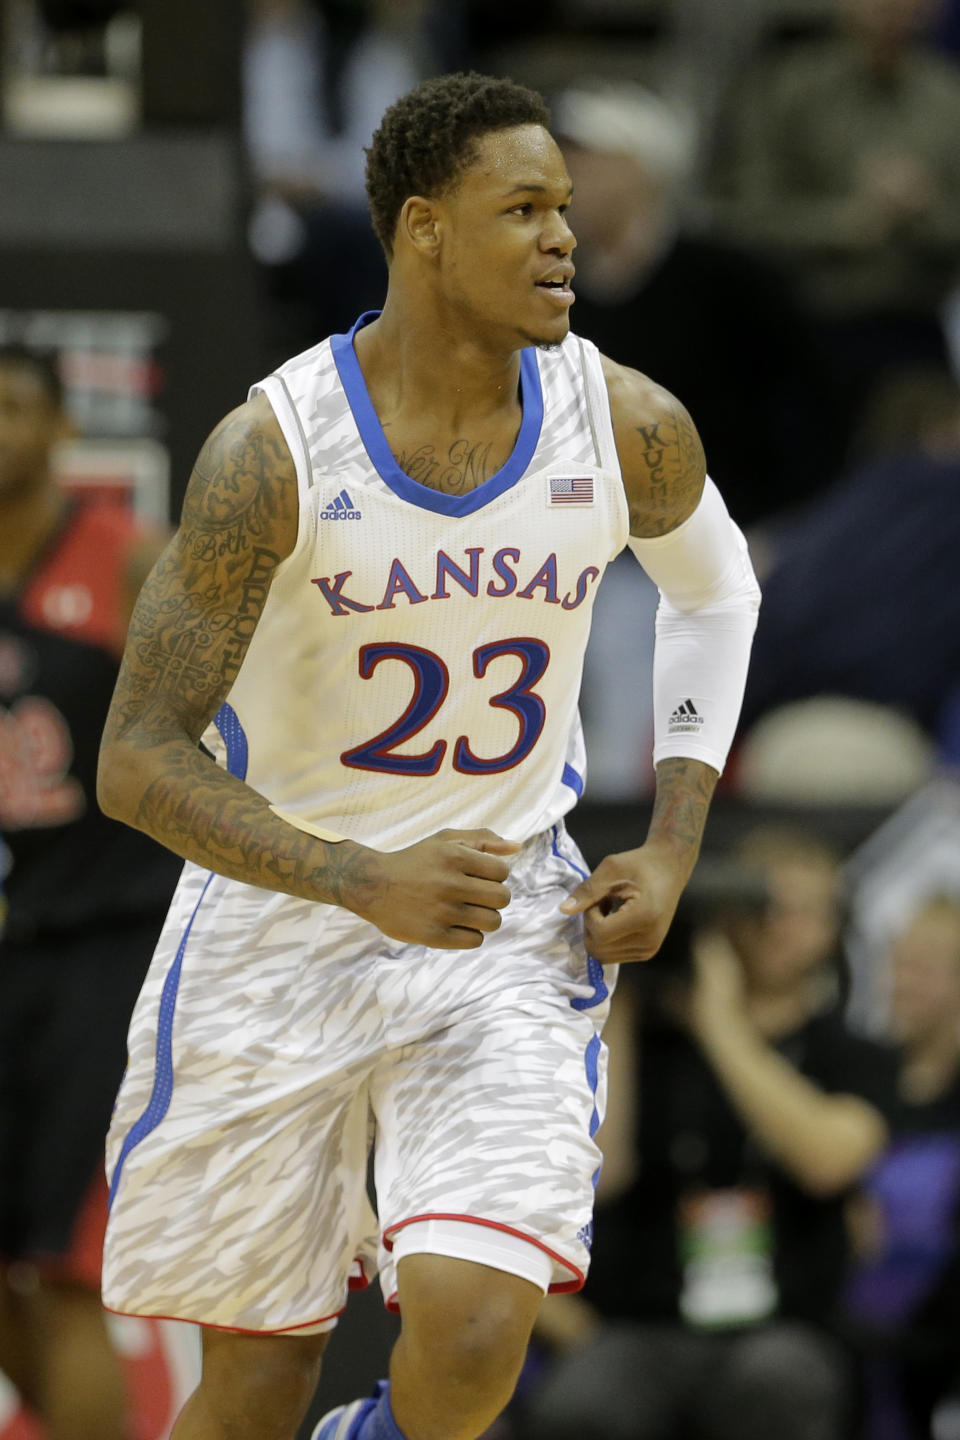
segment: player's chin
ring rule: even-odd
[[[570,324],[568,315],[564,314],[547,323],[540,321],[527,325],[522,332],[525,344],[534,346],[538,348],[548,348],[560,346],[570,332]]]

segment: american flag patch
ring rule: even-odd
[[[594,502],[594,482],[592,477],[550,477],[549,486],[549,504],[589,505]]]

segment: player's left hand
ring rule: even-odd
[[[575,888],[559,908],[566,914],[584,913],[585,940],[588,953],[603,964],[623,964],[647,960],[657,953],[670,925],[690,870],[671,852],[648,843],[637,849],[606,857],[590,876]]]

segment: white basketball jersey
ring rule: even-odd
[[[205,742],[235,770],[245,748],[247,782],[287,815],[384,850],[399,849],[443,828],[487,827],[520,842],[553,824],[574,805],[584,783],[584,755],[577,700],[594,596],[604,568],[627,542],[628,517],[599,354],[590,343],[571,335],[555,350],[521,352],[522,423],[512,454],[502,469],[477,488],[459,495],[433,490],[399,470],[371,403],[352,343],[355,330],[376,316],[365,315],[348,335],[335,336],[290,361],[254,388],[269,397],[297,467],[301,521],[295,551],[276,571],[256,632],[217,724],[228,745],[211,729]]]

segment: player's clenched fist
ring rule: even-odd
[[[560,906],[562,912],[568,914],[584,913],[584,936],[588,953],[605,964],[622,964],[650,959],[659,950],[673,917],[683,887],[689,875],[689,867],[649,840],[645,845],[634,850],[606,857],[592,874],[578,885]]]
[[[505,840],[488,829],[462,830],[448,829],[397,852],[364,852],[364,878],[351,897],[349,907],[393,939],[444,949],[472,949],[481,945],[485,934],[496,931],[502,922],[500,912],[508,905],[511,895],[506,885],[510,857],[520,849],[519,844]]]

